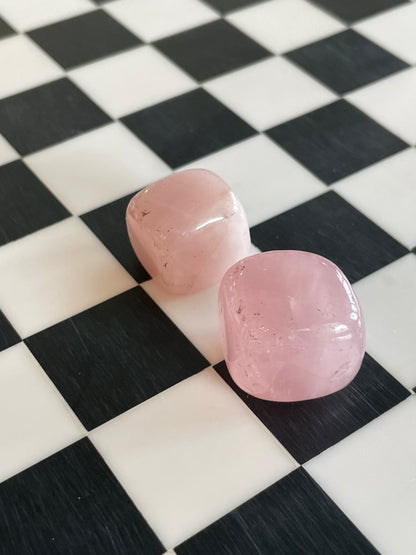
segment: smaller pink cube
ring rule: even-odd
[[[126,220],[129,237],[135,253],[146,270],[154,278],[167,290],[176,294],[186,294],[198,291],[218,283],[228,268],[234,263],[248,255],[250,247],[250,235],[246,215],[238,199],[226,183],[217,175],[207,170],[199,169],[192,169],[176,173],[152,184],[137,193],[131,200],[127,209]]]

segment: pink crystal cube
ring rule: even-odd
[[[315,398],[332,393],[344,387],[354,378],[360,367],[365,352],[365,330],[360,305],[350,283],[340,269],[332,262],[316,254],[300,251],[271,251],[248,257],[235,264],[227,271],[222,280],[219,293],[219,311],[222,341],[226,363],[232,378],[240,388],[252,395],[263,399],[277,401],[297,401]]]
[[[126,216],[127,227],[130,240],[137,256],[148,273],[166,289],[173,293],[184,294],[198,291],[220,282],[226,270],[237,261],[248,255],[250,247],[250,235],[246,216],[243,208],[237,198],[228,186],[220,177],[210,171],[199,169],[190,169],[173,174],[143,189],[134,196],[128,206]]]

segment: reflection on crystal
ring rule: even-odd
[[[277,401],[297,401],[319,397],[336,391],[346,386],[358,372],[364,354],[365,336],[363,320],[359,303],[348,280],[335,264],[315,254],[298,251],[273,251],[255,255],[242,260],[229,269],[222,280],[219,296],[219,311],[223,345],[226,363],[233,379],[243,390],[260,398]]]

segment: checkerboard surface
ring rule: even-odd
[[[0,471],[0,551],[1,555],[88,554],[200,555],[361,554],[414,555],[416,551],[416,66],[416,2],[401,0],[96,0],[0,0]],[[240,198],[248,215],[254,252],[276,249],[299,249],[319,253],[333,260],[348,275],[362,304],[367,326],[367,351],[360,372],[348,387],[328,397],[299,403],[271,403],[248,396],[233,383],[221,355],[216,318],[217,288],[179,298],[162,291],[136,259],[125,234],[124,212],[134,192],[174,171],[192,167],[208,168],[222,176]]]

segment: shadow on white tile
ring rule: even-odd
[[[0,482],[31,465],[76,441],[86,434],[83,427],[25,345],[20,343],[0,353],[0,442],[2,447],[0,461]]]
[[[270,433],[210,367],[91,432],[91,439],[134,502],[167,548],[173,547],[222,516],[295,468],[297,464]]]
[[[366,343],[368,352],[387,370],[399,380],[405,386],[411,388],[416,387],[416,344],[415,340],[416,320],[416,258],[415,254],[409,254],[361,280],[354,285],[354,289],[361,303],[366,324]]]

